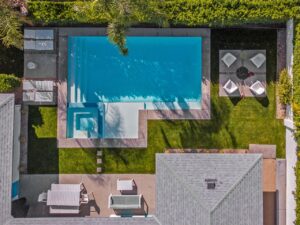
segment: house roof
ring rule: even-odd
[[[157,196],[157,211],[155,216],[146,218],[47,218],[13,218],[11,215],[11,195],[12,173],[12,161],[14,110],[14,96],[9,94],[0,94],[0,147],[0,168],[0,224],[7,225],[72,225],[80,225],[84,224],[95,225],[125,225],[129,224],[134,225],[181,224],[181,220],[186,224],[195,224],[201,221],[205,224],[210,224],[209,216],[221,205],[225,202],[229,202],[228,197],[239,187],[251,186],[253,189],[247,189],[254,201],[259,203],[254,208],[250,201],[248,206],[254,209],[250,213],[252,217],[247,218],[242,222],[251,221],[253,217],[257,217],[259,222],[261,217],[259,209],[255,211],[255,208],[260,208],[261,198],[260,191],[261,193],[261,155],[253,154],[163,154],[156,154]],[[205,179],[217,179],[216,188],[208,191]],[[256,176],[251,180],[248,174],[255,174]],[[244,203],[238,202],[237,207]],[[246,202],[250,199],[242,199]],[[246,193],[241,196],[248,196]],[[245,180],[250,182],[245,184]],[[182,218],[177,221],[178,217]],[[242,182],[244,186],[240,186]]]
[[[175,154],[156,154],[156,193],[157,200],[156,202],[157,218],[164,224],[173,224],[182,218],[189,218],[192,224],[198,221],[204,221],[200,224],[211,224],[211,217],[215,210],[222,206],[224,202],[229,201],[233,194],[239,205],[248,204],[247,196],[250,194],[257,197],[259,210],[253,209],[251,213],[254,217],[261,218],[262,206],[259,205],[262,200],[261,169],[261,164],[262,158],[260,154],[194,154],[190,153],[184,154]],[[246,198],[239,200],[239,195],[234,191],[246,181],[250,181],[252,189],[242,194]],[[207,184],[207,179],[213,179],[216,185],[215,189],[208,189]],[[250,172],[258,174],[257,178],[248,176]],[[180,217],[175,217],[177,211],[180,212]],[[167,215],[173,211],[173,217]],[[249,223],[251,224],[251,217],[249,217]],[[254,201],[249,204],[255,204]]]
[[[58,218],[28,218],[12,219],[7,222],[6,225],[42,225],[40,224],[47,225],[159,225],[156,218],[155,217],[141,218],[84,218],[80,217],[80,218],[76,217],[72,218],[60,218],[56,217]]]
[[[1,145],[0,152],[0,224],[4,224],[6,220],[10,219],[11,205],[11,195],[12,173],[12,160],[13,138],[13,131],[14,109],[14,95],[8,94],[1,94],[0,97],[0,147]]]

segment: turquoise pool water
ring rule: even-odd
[[[201,102],[202,57],[202,37],[127,37],[127,45],[130,53],[126,56],[121,55],[117,47],[110,43],[107,37],[91,36],[72,36],[68,38],[68,90],[67,137],[74,137],[75,133],[80,138],[86,136],[90,138],[97,138],[102,136],[104,112],[103,103],[124,102],[146,103],[174,103],[182,109],[189,109],[188,102]]]
[[[117,48],[108,41],[107,37],[90,37],[75,36],[68,39],[69,50],[68,55],[68,70],[69,102],[74,103],[121,102],[175,102],[198,101],[201,99],[202,43],[201,37],[127,37],[127,43],[129,50],[128,56],[122,56],[119,52]]]

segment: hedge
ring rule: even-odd
[[[299,17],[300,13],[300,7],[299,0],[213,0],[167,0],[160,1],[159,6],[166,14],[171,24],[178,25],[182,24],[190,26],[212,25],[210,26],[235,25],[250,23],[265,23],[284,22],[288,19],[294,17]],[[95,13],[93,9],[91,1],[73,1],[64,2],[42,1],[29,1],[28,6],[30,14],[35,22],[50,24],[63,24],[86,23],[92,23],[102,24],[107,22],[108,18],[105,12]],[[139,22],[148,23],[147,19],[140,15]],[[78,13],[80,8],[85,8],[85,14]]]
[[[92,9],[91,2],[78,2],[80,1],[73,2],[67,1],[69,2],[62,2],[40,1],[29,1],[28,6],[29,12],[32,18],[35,23],[50,24],[58,24],[65,25],[63,24],[88,23],[98,23],[96,24],[106,23],[107,21],[105,13],[95,13]],[[79,13],[79,9],[83,9],[82,8],[86,9],[84,15],[81,13]]]
[[[296,127],[296,132],[295,132],[298,144],[299,147],[300,145],[300,23],[296,21],[295,26],[295,31],[294,48],[293,81],[293,105],[294,119],[294,123]],[[296,219],[295,224],[300,224],[300,156],[298,152],[297,155],[298,159],[295,170],[296,174],[296,190],[295,194],[296,206]]]
[[[280,103],[286,105],[291,103],[292,91],[292,85],[291,78],[290,78],[286,69],[285,69],[280,72],[278,87],[278,94]]]
[[[17,87],[19,87],[21,82],[19,78],[12,74],[0,74],[0,93],[4,93],[11,92]]]

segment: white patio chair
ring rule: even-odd
[[[259,81],[258,80],[250,86],[250,90],[251,90],[257,95],[263,95],[261,94],[265,93],[265,88],[263,84]]]
[[[223,87],[225,91],[229,94],[231,94],[238,90],[238,86],[231,80],[229,79],[225,84]]]
[[[259,68],[263,65],[266,60],[266,56],[264,54],[260,53],[257,54],[249,60],[257,67],[258,68]]]
[[[228,68],[234,63],[237,59],[233,54],[228,52],[229,53],[227,53],[223,56],[221,60],[223,61]]]
[[[41,192],[43,193],[39,194],[38,198],[38,202],[47,202],[47,193],[45,192]]]
[[[91,192],[92,193],[82,194],[81,197],[81,202],[79,203],[84,204],[88,204],[91,199],[89,196],[93,193]]]

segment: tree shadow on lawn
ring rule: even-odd
[[[227,127],[228,128],[230,109],[225,101],[220,101],[216,102],[212,101],[211,107],[212,119],[210,120],[193,120],[189,121],[189,127],[184,127],[181,131],[180,136],[182,147],[193,148],[216,148],[220,147],[220,146],[213,137],[213,134],[217,134],[221,132],[221,130]],[[234,135],[230,134],[233,143],[237,143],[236,142]]]
[[[59,166],[57,142],[56,138],[49,138],[43,137],[41,138],[37,136],[36,131],[34,127],[42,126],[44,122],[42,115],[39,110],[39,107],[29,107],[28,134],[28,157],[27,155],[28,163],[28,173],[33,174],[55,174],[59,173]]]

